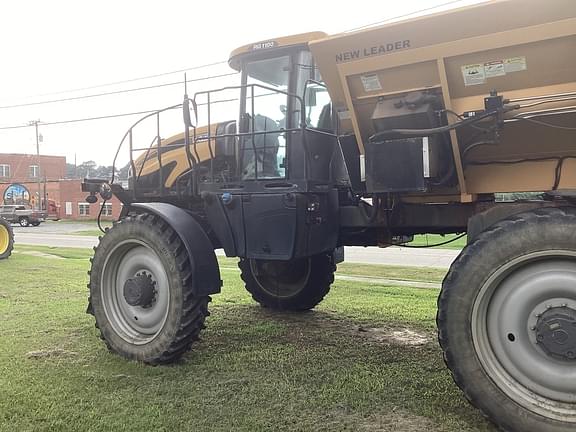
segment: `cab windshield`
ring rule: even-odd
[[[295,138],[288,131],[303,126],[331,131],[331,107],[330,98],[319,73],[313,62],[312,54],[307,49],[287,55],[272,58],[249,61],[244,64],[245,103],[242,111],[241,132],[254,134],[241,139],[241,165],[243,179],[263,179],[286,178],[287,172],[286,156],[290,138]]]
[[[287,94],[290,80],[290,56],[283,56],[275,58],[253,61],[245,64],[246,84],[246,101],[244,109],[244,132],[254,132],[255,134],[243,140],[242,179],[259,179],[286,178],[286,139],[288,96]]]

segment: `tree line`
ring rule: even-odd
[[[77,165],[68,163],[66,165],[66,177],[69,178],[81,179],[86,178],[94,178],[111,179],[113,166],[98,165],[95,161],[90,160]],[[124,180],[128,179],[129,164],[127,164],[123,167],[115,170],[115,178],[119,180]]]

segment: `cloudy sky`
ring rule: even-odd
[[[188,69],[188,79],[196,79],[233,72],[224,63],[205,68],[193,69],[198,66],[225,61],[233,49],[244,44],[286,35],[318,30],[333,34],[425,9],[426,13],[479,2],[483,0],[406,0],[399,2],[376,0],[355,0],[347,6],[333,0],[292,0],[283,2],[243,1],[187,1],[165,0],[161,2],[122,0],[100,0],[96,2],[60,0],[23,0],[0,2],[0,32],[2,64],[0,71],[0,153],[34,153],[36,149],[34,128],[24,126],[33,120],[41,120],[40,131],[43,136],[42,154],[65,155],[70,163],[93,160],[102,165],[110,165],[121,136],[139,116],[56,124],[52,123],[152,110],[182,102],[183,86],[169,84],[183,81],[183,70]],[[189,93],[218,87],[231,82],[237,77],[229,76],[189,83]],[[75,98],[152,86],[166,83],[163,87],[79,99]],[[161,131],[168,136],[182,131],[178,124],[173,131]],[[61,99],[72,100],[38,104]],[[439,4],[439,9],[427,10]]]

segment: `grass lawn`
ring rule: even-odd
[[[97,229],[92,229],[73,231],[65,234],[70,235],[77,235],[84,236],[95,237],[103,235],[102,231],[96,228]]]
[[[338,280],[326,300],[314,312],[292,315],[271,313],[254,304],[244,290],[233,260],[222,258],[223,293],[214,297],[202,340],[177,366],[152,367],[127,361],[108,352],[99,339],[91,317],[85,314],[90,250],[17,246],[14,256],[0,264],[0,431],[269,431],[490,431],[494,430],[462,397],[445,368],[435,338],[434,321],[437,290],[368,285]],[[401,275],[414,280],[437,281],[442,276],[440,270],[420,270],[343,264],[343,273],[393,278]]]
[[[438,234],[426,234],[424,235],[418,235],[414,236],[414,240],[407,245],[412,246],[424,246],[433,245],[445,242],[453,239],[459,236],[455,234],[440,235]],[[463,249],[466,245],[466,236],[445,245],[437,246],[437,248],[448,249]]]
[[[81,230],[73,231],[66,233],[69,235],[73,235],[90,236],[95,237],[103,235],[102,231],[98,228],[97,223],[98,222],[94,222],[94,226],[93,228]],[[108,221],[102,221],[101,225],[105,229],[111,227],[112,227],[112,222]]]
[[[434,234],[426,234],[424,235],[418,235],[414,236],[414,240],[407,245],[410,246],[427,246],[445,242],[455,238],[459,235],[453,234],[444,235]],[[94,221],[94,228],[75,231],[67,233],[71,235],[94,236],[99,236],[103,234],[97,227]],[[466,235],[462,238],[454,241],[445,245],[437,246],[437,248],[446,249],[461,249],[466,246]],[[113,224],[108,221],[103,221],[102,226],[105,227],[109,227]]]

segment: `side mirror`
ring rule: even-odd
[[[198,118],[197,113],[197,105],[195,101],[188,98],[188,94],[185,94],[183,104],[183,114],[184,122],[187,127],[195,127]],[[193,123],[191,113],[190,111],[192,107],[195,121]]]

